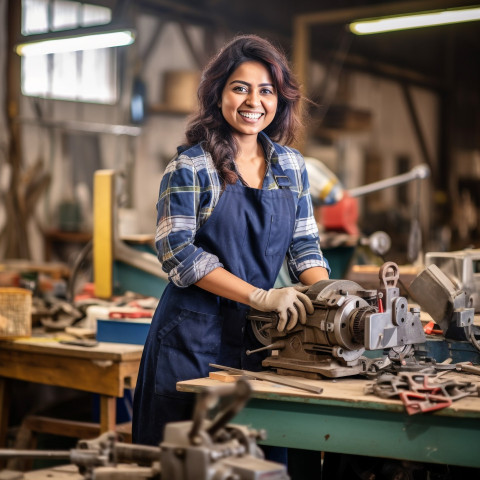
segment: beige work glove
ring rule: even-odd
[[[279,316],[277,328],[278,332],[283,332],[286,326],[287,331],[293,329],[299,320],[301,324],[306,324],[306,315],[314,313],[314,308],[312,303],[308,296],[303,293],[310,287],[302,286],[300,287],[295,287],[273,288],[267,291],[257,287],[249,296],[249,305],[253,308],[265,312],[275,311]]]

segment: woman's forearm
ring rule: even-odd
[[[321,267],[313,267],[306,270],[300,274],[299,278],[303,285],[311,285],[321,280],[325,280],[329,278],[328,272],[325,268]]]
[[[222,268],[216,268],[198,281],[195,285],[209,292],[226,298],[235,301],[248,305],[249,303],[249,295],[257,288],[252,285]]]

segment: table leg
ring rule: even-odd
[[[7,434],[9,419],[10,396],[8,386],[8,379],[0,377],[0,448],[5,448],[7,441]],[[6,460],[0,459],[0,470],[6,467]]]
[[[104,433],[108,431],[115,431],[116,423],[116,397],[101,395],[100,398],[100,434]]]
[[[10,398],[8,386],[8,379],[4,378],[0,378],[0,447],[6,447],[6,440],[8,427],[9,417]]]

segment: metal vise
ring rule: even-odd
[[[198,394],[192,421],[174,422],[167,424],[165,429],[164,440],[159,446],[141,445],[119,442],[115,432],[108,432],[95,439],[79,441],[76,449],[68,451],[40,451],[5,449],[0,449],[0,460],[7,458],[31,458],[68,459],[78,467],[79,472],[85,480],[120,480],[131,479],[154,480],[258,480],[262,479],[277,480],[290,480],[285,465],[264,459],[264,455],[257,444],[257,440],[266,438],[266,433],[262,430],[255,430],[245,426],[227,423],[244,407],[251,394],[251,387],[247,380],[240,378],[235,384],[209,388]],[[223,407],[219,406],[220,397],[226,397],[227,403],[223,402]],[[214,418],[210,419],[213,408],[218,412]]]
[[[249,315],[256,338],[266,346],[258,350],[271,350],[275,351],[262,362],[262,366],[275,368],[278,373],[314,378],[321,376],[338,377],[358,374],[366,371],[368,359],[362,355],[367,350],[387,350],[390,360],[402,361],[404,357],[413,353],[413,344],[425,342],[425,337],[420,318],[420,310],[414,309],[408,310],[407,300],[401,296],[396,285],[399,277],[397,264],[388,261],[380,268],[379,275],[382,287],[378,290],[366,290],[356,283],[348,280],[327,280],[318,282],[310,287],[306,293],[312,301],[315,310],[313,314],[307,316],[306,325],[297,324],[291,331],[278,332],[277,327],[278,317],[275,312],[266,313],[252,310]]]

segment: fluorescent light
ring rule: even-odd
[[[15,50],[18,55],[28,56],[67,52],[105,48],[129,45],[134,42],[135,38],[134,32],[130,30],[121,30],[117,31],[100,33],[92,33],[70,37],[46,39],[28,42],[17,45]]]
[[[369,20],[361,20],[353,22],[349,25],[350,31],[358,35],[363,35],[393,31],[456,23],[480,20],[480,7],[475,8],[451,9],[440,11],[385,17]]]

